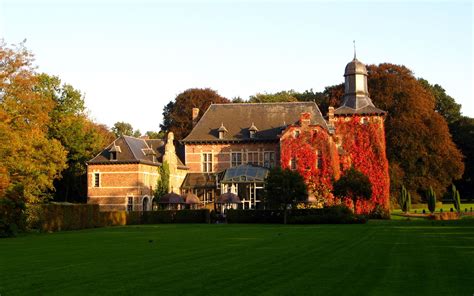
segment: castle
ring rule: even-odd
[[[239,195],[243,209],[261,208],[264,182],[270,168],[277,166],[297,171],[304,177],[310,194],[309,201],[321,205],[337,202],[331,193],[332,181],[338,179],[343,172],[352,166],[367,175],[372,184],[373,192],[370,200],[360,202],[357,207],[361,212],[369,212],[378,207],[389,209],[389,187],[388,164],[385,152],[384,120],[385,112],[375,107],[368,93],[366,66],[355,58],[345,68],[345,92],[342,106],[336,109],[329,107],[327,118],[323,117],[317,105],[313,102],[212,104],[197,122],[199,109],[194,108],[192,113],[193,129],[181,142],[184,147],[184,153],[177,153],[172,133],[168,135],[167,141],[140,139],[125,136],[118,138],[88,163],[88,202],[99,204],[103,210],[147,211],[154,209],[153,191],[159,177],[157,169],[165,160],[170,166],[170,191],[183,194],[189,192],[198,196],[202,206],[214,207],[217,196],[229,191]]]

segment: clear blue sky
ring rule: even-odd
[[[462,113],[474,118],[473,49],[473,6],[471,1],[421,2],[320,2],[250,1],[240,2],[104,1],[44,1],[0,0],[0,36],[8,43],[17,43],[27,38],[26,46],[35,54],[38,71],[56,75],[85,93],[87,106],[94,120],[111,126],[115,121],[126,121],[142,131],[158,130],[163,106],[185,89],[195,87],[211,87],[227,98],[239,96],[245,99],[258,92],[271,92],[293,89],[300,92],[310,88],[320,92],[327,86],[342,83],[345,64],[352,59],[352,40],[356,40],[358,58],[368,65],[386,62],[406,65],[418,76],[441,85],[463,106]]]

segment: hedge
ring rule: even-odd
[[[354,215],[351,210],[344,206],[334,206],[318,209],[298,209],[288,210],[287,215],[287,224],[342,224],[365,223],[366,219],[362,216]],[[283,210],[228,210],[226,218],[228,223],[283,223],[284,217]]]
[[[37,229],[42,231],[80,230],[78,229],[92,228],[101,226],[100,219],[99,205],[81,204],[48,204],[46,205],[31,205],[27,207],[28,223],[28,227],[32,229]]]
[[[114,212],[99,212],[99,205],[83,204],[47,204],[45,205],[39,205],[29,206],[27,210],[28,214],[28,225],[30,229],[36,229],[42,231],[51,232],[65,230],[75,230],[98,227],[146,224],[173,223],[210,223],[210,215],[209,210],[205,209],[197,210],[180,210],[140,212],[112,211]]]

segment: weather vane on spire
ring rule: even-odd
[[[356,59],[356,49],[355,40],[353,40],[354,54],[354,59]]]

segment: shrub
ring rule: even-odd
[[[354,215],[350,209],[342,205],[334,206],[316,209],[293,209],[288,211],[287,220],[288,224],[333,224],[356,223],[365,223],[366,219],[362,216]],[[229,210],[227,213],[227,219],[228,223],[260,223],[264,224],[269,223],[284,223],[284,215],[283,210]]]
[[[365,223],[366,221],[365,217],[359,215],[355,215],[349,208],[344,205],[336,205],[334,206],[327,207],[320,209],[312,209],[292,210],[289,216],[289,223],[294,224],[344,224],[361,223]]]
[[[268,224],[277,223],[284,223],[284,215],[283,210],[239,210],[231,209],[227,211],[226,219],[228,223],[265,223],[263,224],[270,223]]]
[[[453,204],[457,212],[460,213],[461,211],[461,203],[459,191],[456,188],[454,184],[452,186],[452,196]]]
[[[4,198],[0,198],[0,237],[9,237],[14,236],[20,231],[24,230],[26,223],[25,208],[25,204],[21,198],[16,198],[13,196],[5,196]]]
[[[430,185],[430,188],[427,193],[427,200],[428,208],[431,213],[434,213],[436,208],[436,195],[432,187]]]
[[[411,208],[411,194],[406,190],[405,186],[402,186],[400,194],[398,199],[398,203],[400,207],[400,209],[404,212],[409,212]]]
[[[377,204],[371,212],[369,213],[368,218],[373,219],[381,219],[390,220],[391,218],[390,211],[382,206],[378,204]]]

